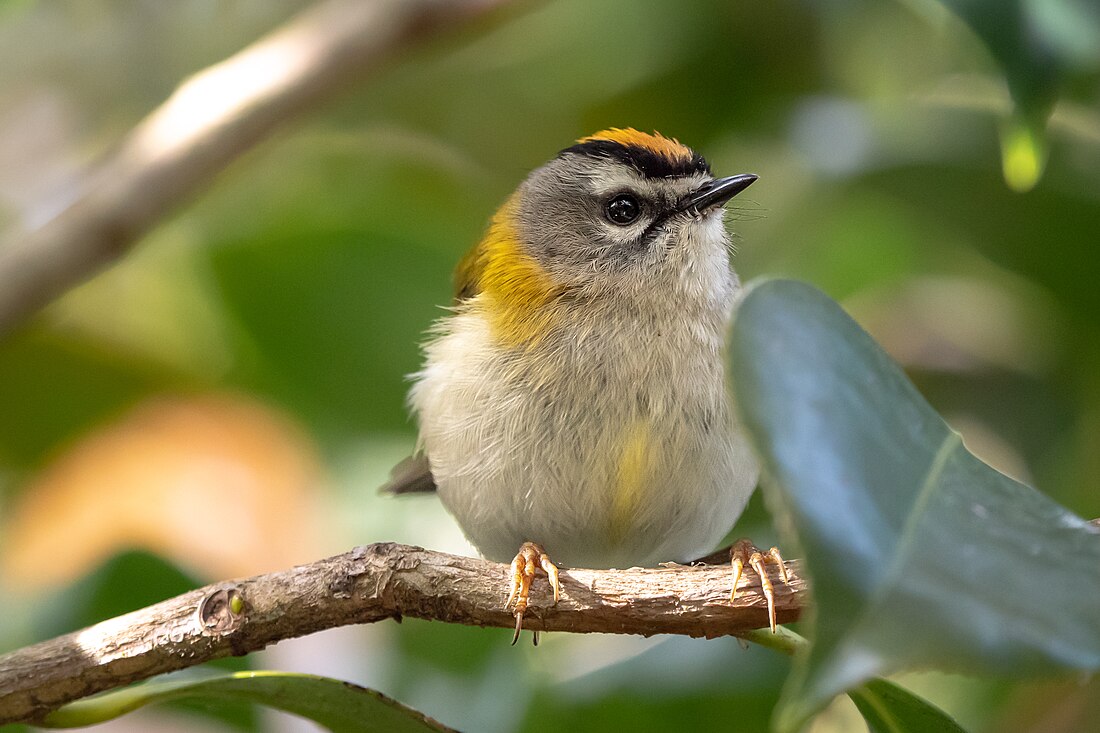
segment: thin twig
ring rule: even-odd
[[[343,625],[410,617],[454,623],[506,628],[500,643],[508,644],[514,619],[503,607],[510,583],[509,566],[383,542],[289,570],[211,585],[68,635],[20,649],[0,657],[0,723],[31,721],[62,704],[108,689],[230,655],[243,655],[280,641]],[[743,578],[735,603],[729,603],[731,568],[726,565],[618,570],[561,570],[562,599],[552,607],[546,579],[536,580],[525,625],[529,630],[637,634],[677,634],[700,637],[742,634],[768,625],[766,605],[755,576]],[[776,583],[776,613],[781,624],[798,619],[806,588],[797,573],[797,564],[789,564],[790,584]]]
[[[80,180],[75,198],[60,213],[33,232],[11,231],[0,237],[0,336],[7,333],[27,316],[126,253],[148,231],[238,157],[269,136],[284,123],[318,106],[378,68],[385,60],[419,38],[483,15],[509,0],[326,0],[300,14],[282,27],[228,59],[193,76],[124,139],[113,154]]]

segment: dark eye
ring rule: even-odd
[[[618,194],[606,204],[605,212],[608,220],[615,224],[622,226],[628,225],[637,220],[641,213],[641,206],[637,198],[629,194]]]

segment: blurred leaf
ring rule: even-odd
[[[1001,132],[1002,171],[1006,182],[1011,189],[1018,192],[1025,192],[1033,188],[1039,180],[1045,166],[1047,152],[1043,129],[1016,115],[1004,123]]]
[[[62,452],[29,483],[3,525],[4,553],[0,558],[0,574],[23,589],[70,581],[121,549],[139,547],[153,550],[212,578],[267,572],[316,555],[311,491],[318,485],[320,472],[311,441],[291,419],[269,405],[231,393],[161,397],[148,400],[113,421],[100,425]]]
[[[203,584],[166,559],[144,551],[133,550],[122,552],[110,558],[99,567],[71,585],[39,602],[33,618],[33,639],[44,639],[59,636],[163,601],[199,587]],[[248,657],[230,657],[209,662],[214,666],[228,670],[247,670],[250,663]]]
[[[499,654],[501,638],[498,628],[473,628],[430,622],[418,619],[405,619],[399,628],[394,630],[394,643],[398,645],[406,662],[417,663],[411,674],[416,678],[422,678],[430,672],[442,671],[458,677],[482,674]],[[447,654],[440,654],[440,649],[447,649]]]
[[[781,517],[797,534],[815,590],[814,644],[792,680],[779,720],[790,730],[839,693],[871,677],[918,665],[981,673],[1035,674],[1059,670],[1100,668],[1100,628],[1095,621],[1100,601],[1100,532],[1039,493],[994,471],[964,449],[960,438],[931,409],[900,370],[836,304],[811,286],[792,281],[767,281],[751,287],[738,307],[732,332],[731,355],[738,405],[771,479],[766,483],[780,504]]]
[[[946,713],[922,698],[887,680],[875,678],[849,691],[848,694],[873,733],[966,733],[963,729]],[[744,634],[742,638],[755,644],[792,656],[806,653],[812,646],[806,639],[786,626],[781,626],[774,632],[764,629],[757,629]]]
[[[47,715],[41,723],[46,727],[61,728],[82,727],[110,720],[149,704],[185,698],[241,700],[265,705],[307,718],[336,733],[348,732],[367,733],[372,731],[399,733],[403,731],[445,731],[450,730],[431,719],[377,692],[353,684],[319,676],[279,672],[242,672],[197,681],[153,683],[130,688],[69,704]]]
[[[871,733],[965,733],[964,729],[944,712],[922,698],[887,680],[874,679],[849,692],[849,696],[855,704],[866,722]]]
[[[711,730],[766,731],[790,666],[789,661],[757,645],[745,645],[740,640],[729,637],[704,640],[670,637],[641,653],[595,671],[537,690],[521,727],[526,733],[593,730],[598,731],[620,730],[643,733],[677,730]],[[576,650],[577,659],[564,659],[567,670],[599,656],[601,648],[596,638],[585,638],[583,647]]]
[[[986,46],[1003,70],[1016,108],[1013,117],[1002,129],[1002,149],[1005,180],[1013,190],[1026,191],[1033,187],[1041,175],[1046,160],[1045,125],[1057,99],[1064,79],[1075,67],[1093,63],[1100,51],[1100,12],[1080,0],[940,0],[965,21]]]
[[[776,696],[775,689],[763,690],[754,687],[744,692],[734,689],[724,693],[710,692],[697,693],[686,691],[658,693],[633,690],[625,687],[600,696],[578,701],[563,700],[549,693],[543,693],[536,698],[522,729],[530,733],[548,733],[565,730],[584,731],[628,730],[634,733],[655,733],[673,730],[766,730]]]
[[[928,256],[950,267],[950,258],[964,252],[958,243],[965,242],[1000,266],[1049,291],[1059,304],[1074,311],[1074,317],[1089,329],[1090,338],[1100,307],[1100,288],[1095,287],[1100,275],[1100,258],[1095,256],[1096,242],[1100,240],[1100,209],[1095,196],[1100,184],[1042,186],[1021,197],[998,185],[995,171],[969,170],[952,165],[925,165],[869,173],[860,183],[901,201],[918,202],[923,222],[935,224],[924,237],[924,248],[938,251]],[[1082,356],[1088,355],[1076,339],[1070,339]]]
[[[0,450],[17,466],[35,466],[56,446],[152,391],[160,376],[149,372],[145,366],[121,359],[96,344],[32,328],[12,336],[0,346],[0,413],[10,417],[0,422]]]
[[[403,377],[418,365],[417,340],[440,310],[433,304],[447,301],[450,265],[412,243],[382,239],[363,232],[323,232],[305,229],[287,238],[249,241],[224,246],[214,254],[214,267],[226,300],[262,360],[262,369],[245,376],[251,387],[272,394],[307,418],[318,432],[357,432],[366,429],[407,429],[408,419],[404,399],[407,383]]]
[[[61,635],[159,602],[194,589],[203,584],[164,559],[144,551],[126,551],[113,556],[96,569],[50,599],[38,616],[36,635],[45,638]]]
[[[17,13],[25,11],[35,4],[36,0],[0,0],[0,18],[8,19],[3,17],[7,14],[15,15]]]
[[[1045,119],[1056,99],[1064,62],[1056,38],[1044,33],[1030,13],[1028,0],[940,0],[963,19],[984,44],[1005,72],[1008,87],[1021,113]],[[1057,4],[1063,0],[1046,0]]]

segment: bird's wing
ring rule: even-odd
[[[389,481],[379,489],[380,493],[385,493],[397,495],[409,493],[428,493],[435,492],[437,488],[431,472],[427,456],[423,454],[418,454],[407,458],[398,463],[391,471]]]
[[[478,295],[481,290],[480,281],[487,257],[484,243],[479,243],[468,251],[458,264],[454,272],[454,304],[457,305]]]
[[[485,288],[484,278],[491,262],[513,262],[520,257],[516,253],[518,235],[515,222],[517,196],[513,195],[494,215],[482,239],[468,251],[458,264],[454,273],[455,297],[455,306],[478,296]]]
[[[400,462],[390,471],[390,480],[379,489],[380,493],[397,495],[413,493],[431,493],[436,491],[437,487],[431,472],[426,454],[417,454],[406,458]],[[482,245],[478,244],[471,248],[458,264],[454,274],[455,287],[454,304],[457,305],[476,296],[480,291],[479,281],[484,265],[485,254]]]
[[[380,492],[397,495],[409,493],[431,493],[437,490],[426,455],[418,454],[404,459],[391,470],[390,480],[380,488]],[[459,262],[454,273],[454,305],[458,305],[477,296],[481,291],[481,278],[489,255],[487,241],[493,230],[491,226],[487,237],[471,248]]]
[[[390,473],[390,480],[379,489],[380,493],[397,495],[412,493],[434,493],[437,489],[426,455],[421,453],[406,458],[393,467]],[[454,304],[457,305],[476,296],[480,291],[479,283],[485,256],[484,249],[480,243],[469,250],[459,263],[454,273],[454,283],[455,287]]]

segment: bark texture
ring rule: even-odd
[[[509,566],[391,543],[379,543],[288,570],[212,585],[67,635],[0,656],[0,723],[31,721],[70,701],[217,658],[254,652],[278,641],[344,625],[410,617],[471,625],[513,628],[514,618],[502,607],[511,583]],[[768,625],[766,603],[755,574],[745,574],[735,603],[729,603],[731,571],[727,564],[620,570],[563,569],[560,576],[562,597],[553,607],[547,581],[541,577],[534,582],[526,630],[639,634],[681,634],[700,638],[739,634]],[[788,563],[791,581],[783,586],[774,567],[769,568],[775,587],[778,622],[797,620],[806,592],[796,564]],[[507,644],[512,634],[502,632],[501,643]]]

